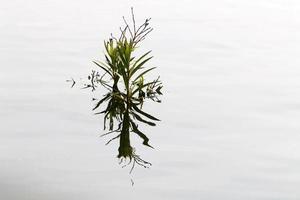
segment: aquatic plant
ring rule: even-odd
[[[104,61],[93,61],[102,71],[93,71],[88,77],[89,83],[85,84],[85,88],[91,88],[93,92],[100,86],[109,91],[100,99],[93,99],[96,103],[93,109],[96,114],[104,114],[104,129],[110,131],[101,136],[117,134],[106,143],[107,144],[116,139],[119,139],[118,157],[121,163],[125,163],[125,166],[132,164],[131,172],[136,164],[144,167],[148,167],[152,164],[144,160],[136,153],[130,142],[130,137],[132,133],[138,135],[142,140],[143,145],[153,148],[149,143],[149,138],[138,128],[138,122],[152,126],[156,126],[155,121],[159,121],[159,119],[151,115],[143,110],[143,104],[146,99],[150,99],[156,102],[161,102],[158,97],[161,94],[162,84],[159,78],[147,82],[145,76],[156,67],[147,68],[146,65],[152,57],[149,51],[140,56],[134,55],[140,44],[153,29],[149,24],[151,18],[147,19],[139,26],[136,25],[133,9],[131,9],[131,17],[132,23],[131,27],[123,16],[125,26],[120,28],[120,36],[117,38],[112,35],[109,39],[104,41],[105,52]],[[105,102],[107,107],[104,110],[97,112]]]

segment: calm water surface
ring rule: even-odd
[[[0,198],[10,200],[119,199],[163,199],[252,200],[291,200],[300,198],[300,56],[300,2],[295,0],[253,0],[171,1],[106,1],[92,0],[62,1],[13,0],[1,2],[0,13],[0,122]],[[154,166],[149,170],[136,168],[132,175],[128,175],[129,169],[120,167],[117,162],[117,142],[105,147],[106,138],[99,138],[103,128],[102,118],[92,114],[91,92],[77,88],[70,89],[66,79],[85,77],[94,67],[91,60],[102,58],[102,41],[118,31],[118,26],[122,24],[121,15],[130,15],[130,6],[134,6],[138,20],[151,16],[154,30],[141,50],[153,49],[155,58],[152,62],[165,84],[163,102],[159,105],[148,104],[145,108],[161,118],[162,122],[155,128],[146,128],[155,150],[144,148],[138,138],[134,138],[136,150],[143,158],[152,162]],[[130,182],[132,177],[136,183],[133,188]]]

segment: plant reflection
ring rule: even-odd
[[[148,147],[153,148],[149,143],[149,138],[138,128],[138,122],[152,126],[156,126],[155,122],[160,120],[144,111],[143,110],[143,104],[146,99],[150,99],[156,102],[161,102],[158,96],[161,95],[162,83],[158,78],[152,81],[146,81],[145,76],[156,67],[146,68],[145,64],[153,57],[149,56],[151,51],[146,52],[141,56],[137,57],[133,55],[138,46],[153,29],[149,25],[150,19],[146,19],[144,23],[137,27],[132,9],[132,26],[129,25],[124,17],[123,18],[126,27],[120,28],[121,33],[118,39],[112,35],[107,41],[104,41],[105,53],[105,61],[93,61],[101,70],[100,72],[96,71],[92,71],[88,78],[88,82],[84,88],[90,88],[95,91],[99,88],[104,88],[108,91],[101,99],[92,99],[96,102],[94,109],[96,114],[104,114],[104,130],[110,131],[101,136],[113,135],[111,139],[105,144],[109,144],[111,141],[119,139],[118,158],[125,166],[132,164],[131,172],[136,165],[148,167],[152,164],[144,160],[136,153],[130,142],[130,138],[131,134],[136,134],[143,140],[142,144]],[[98,110],[104,105],[105,110]]]

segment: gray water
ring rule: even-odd
[[[142,0],[138,1],[60,0],[12,0],[0,2],[0,111],[0,199],[10,200],[119,199],[157,199],[256,200],[286,200],[299,199],[300,173],[300,56],[300,2],[295,0],[247,0],[175,1]],[[99,138],[103,125],[102,117],[93,115],[91,98],[95,95],[79,87],[71,88],[65,80],[73,77],[78,79],[83,78],[95,67],[90,61],[103,58],[103,40],[108,38],[111,33],[118,33],[118,28],[122,23],[121,17],[130,15],[130,6],[135,8],[136,17],[140,23],[147,17],[152,17],[152,24],[155,30],[145,41],[140,51],[152,49],[154,58],[151,64],[158,67],[153,75],[160,74],[164,84],[162,104],[150,103],[144,108],[163,120],[156,128],[145,128],[155,150],[141,146],[138,137],[133,142],[140,156],[154,164],[150,169],[136,168],[130,176],[128,168],[121,168],[116,157],[118,144],[114,142],[108,146],[104,145],[108,138]],[[132,188],[130,178],[136,182]]]

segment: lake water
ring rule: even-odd
[[[260,0],[162,1],[154,0],[126,1],[77,0],[73,1],[45,0],[13,0],[2,2],[0,8],[0,122],[0,199],[11,200],[39,200],[126,199],[163,200],[167,199],[246,200],[295,200],[300,198],[300,45],[300,2],[295,0]],[[70,88],[70,84],[65,81],[71,77],[84,79],[95,66],[90,61],[103,58],[103,40],[108,38],[111,33],[118,33],[118,28],[122,23],[122,15],[130,16],[130,6],[134,6],[137,21],[141,22],[147,17],[151,17],[154,30],[145,41],[141,50],[153,49],[154,60],[150,63],[158,67],[154,74],[160,74],[164,84],[162,104],[148,103],[145,109],[163,120],[156,128],[144,127],[155,150],[141,146],[139,138],[134,138],[134,146],[142,157],[154,165],[149,169],[136,168],[130,176],[128,168],[121,168],[117,159],[117,141],[105,147],[106,138],[101,138],[103,124],[102,117],[93,115],[91,98],[95,95],[78,87]],[[136,183],[132,188],[131,179]]]

